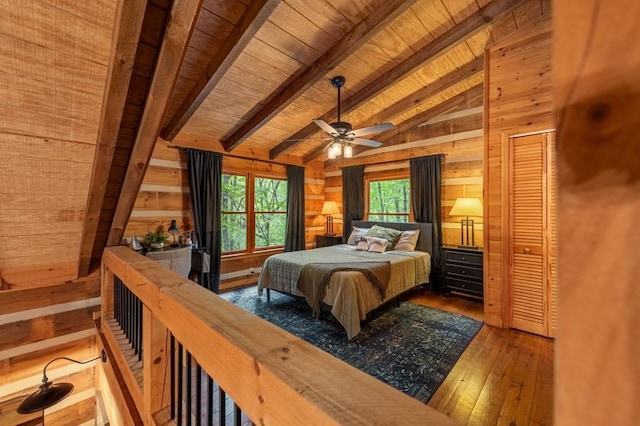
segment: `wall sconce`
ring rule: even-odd
[[[49,381],[46,375],[46,370],[49,365],[55,361],[60,360],[65,360],[73,362],[77,364],[85,364],[100,359],[105,363],[107,359],[105,350],[103,349],[100,355],[94,358],[84,361],[79,361],[66,357],[57,357],[47,363],[43,370],[43,374],[42,383],[37,391],[28,396],[25,400],[21,402],[17,409],[18,414],[28,414],[38,412],[50,407],[61,401],[71,393],[74,387],[71,383],[53,383]]]
[[[325,235],[335,235],[333,231],[333,219],[332,214],[338,214],[339,210],[335,201],[325,201],[322,208],[321,214],[327,215],[326,220],[326,224]]]
[[[457,198],[450,212],[450,216],[463,216],[466,218],[461,220],[461,243],[460,247],[472,248],[476,249],[479,248],[475,245],[474,236],[474,221],[468,217],[470,216],[479,217],[483,217],[483,210],[481,202],[478,198]],[[469,226],[471,229],[471,244],[469,244]],[[466,240],[465,237],[465,232],[466,234]]]
[[[179,233],[179,228],[178,228],[176,220],[172,220],[167,232],[173,235],[173,242],[171,246],[172,247],[178,247],[178,245],[176,241],[176,234]]]

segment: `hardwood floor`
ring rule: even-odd
[[[524,332],[484,325],[472,341],[445,380],[427,404],[464,424],[473,425],[553,425],[553,340]],[[444,297],[438,292],[425,290],[410,293],[405,299],[416,303],[482,320],[484,316],[481,303],[457,297]]]

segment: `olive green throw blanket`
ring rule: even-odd
[[[384,299],[390,276],[390,261],[372,262],[364,262],[334,263],[311,263],[304,266],[297,282],[297,289],[302,293],[313,310],[314,319],[319,317],[321,305],[326,293],[326,289],[329,284],[332,274],[339,271],[357,271],[363,273],[371,283],[373,283],[380,293],[382,299]]]

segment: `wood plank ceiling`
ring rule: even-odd
[[[88,273],[106,245],[119,242],[158,135],[176,144],[291,164],[323,164],[325,142],[316,140],[286,141],[321,136],[312,119],[336,121],[337,90],[329,83],[332,76],[343,75],[347,80],[342,92],[342,119],[359,128],[390,120],[397,128],[371,137],[399,150],[411,129],[482,95],[484,48],[550,10],[550,0],[151,0],[146,3],[133,0],[82,2],[46,0],[6,0],[0,20],[0,92],[3,96],[0,130],[4,206],[0,216],[0,273],[9,281],[20,282],[25,270],[58,271],[44,279],[72,279]]]

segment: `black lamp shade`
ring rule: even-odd
[[[179,232],[179,228],[178,228],[176,220],[172,220],[167,232],[171,233],[175,233]]]
[[[42,384],[38,390],[26,398],[17,408],[17,412],[21,414],[27,414],[41,411],[52,406],[62,400],[70,394],[75,387],[69,383],[55,383],[47,382]]]

